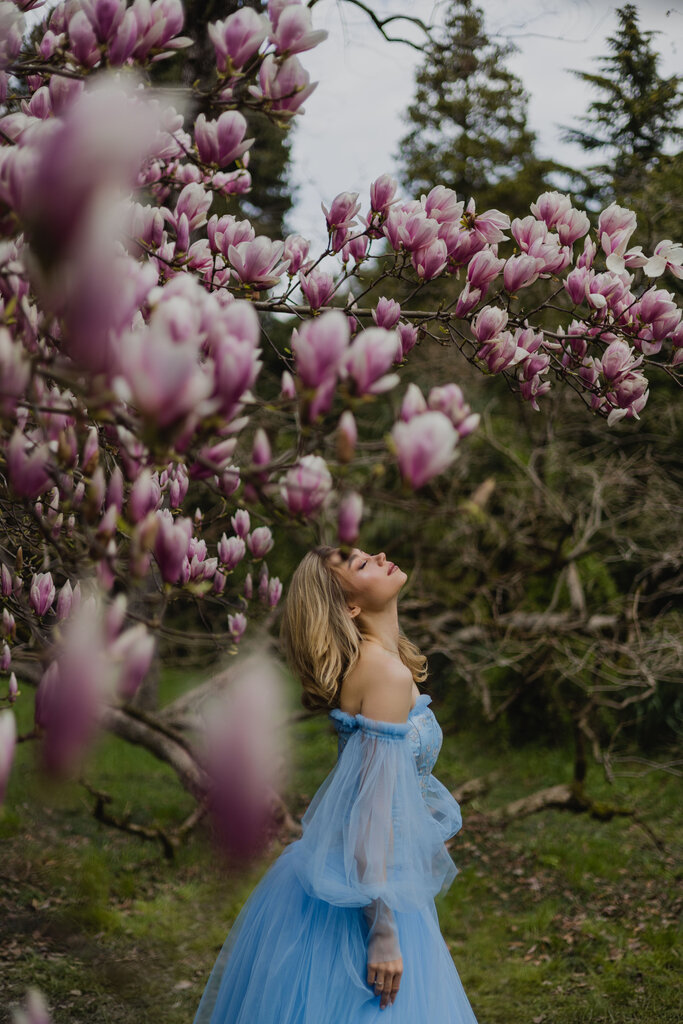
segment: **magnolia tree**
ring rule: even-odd
[[[21,699],[20,683],[37,683],[34,731],[49,773],[74,773],[98,729],[104,726],[166,758],[201,805],[214,809],[224,843],[247,854],[263,835],[265,805],[277,759],[255,757],[278,688],[268,671],[248,670],[249,685],[232,694],[232,713],[213,714],[207,735],[184,734],[181,721],[141,713],[131,704],[152,663],[168,610],[184,595],[224,610],[223,647],[236,646],[258,606],[276,607],[283,587],[266,566],[275,526],[334,517],[342,546],[356,542],[363,514],[363,482],[380,462],[398,487],[417,490],[445,471],[479,421],[455,380],[436,381],[428,393],[400,381],[416,343],[449,345],[486,374],[500,376],[539,414],[550,388],[570,387],[608,429],[643,412],[653,371],[674,376],[683,358],[681,310],[655,279],[666,272],[682,277],[682,248],[665,239],[650,254],[629,246],[636,216],[614,204],[601,212],[596,225],[563,194],[547,192],[518,220],[438,185],[421,198],[403,199],[389,174],[369,184],[367,197],[345,191],[323,206],[328,242],[319,252],[298,234],[278,240],[256,235],[238,200],[250,189],[247,113],[260,110],[280,125],[290,124],[314,88],[298,56],[324,39],[301,3],[272,0],[262,14],[247,6],[208,27],[216,70],[209,85],[163,92],[150,82],[153,66],[185,46],[181,0],[69,0],[54,7],[28,32],[23,16],[40,2],[0,2],[0,417],[1,596],[0,661],[8,706]],[[359,459],[355,412],[372,402],[393,412],[394,427],[373,440],[373,468]],[[289,341],[267,356],[279,361],[279,385],[260,371],[274,313],[288,326]],[[16,741],[14,712],[0,711],[0,798],[4,790]],[[436,309],[421,308],[420,289],[440,276],[451,280],[452,301]],[[217,508],[224,528],[216,541],[203,537],[205,511]],[[185,695],[181,709],[191,713],[198,694]],[[140,593],[150,596],[152,613],[140,612]],[[274,411],[280,428],[266,431]]]

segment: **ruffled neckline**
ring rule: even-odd
[[[362,728],[367,731],[376,732],[393,735],[406,735],[411,727],[411,718],[426,707],[432,702],[432,698],[427,694],[422,693],[418,697],[409,712],[408,720],[403,723],[394,723],[371,719],[359,713],[354,715],[337,708],[330,711],[329,716],[338,726],[347,731],[351,731],[357,728]]]

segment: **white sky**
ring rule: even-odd
[[[297,119],[293,148],[292,181],[298,186],[297,201],[288,226],[318,244],[324,243],[325,231],[319,204],[346,190],[359,192],[366,208],[369,183],[382,173],[396,171],[394,157],[406,126],[401,117],[412,99],[415,66],[420,62],[420,53],[405,45],[385,42],[363,12],[339,0],[319,0],[313,10],[314,27],[328,29],[329,38],[315,49],[299,57],[318,87],[305,104],[305,114]],[[591,162],[579,147],[560,143],[560,125],[573,125],[584,113],[593,93],[568,70],[598,71],[594,58],[607,52],[605,40],[616,29],[616,4],[603,0],[479,0],[489,35],[516,43],[520,51],[509,60],[509,67],[520,77],[529,95],[529,123],[538,135],[538,153],[578,166]],[[641,28],[660,31],[653,43],[661,55],[660,75],[679,74],[683,66],[683,0],[637,0]],[[438,23],[445,4],[430,0],[368,0],[376,11],[413,14],[427,23]],[[397,21],[391,34],[420,38],[415,29]]]

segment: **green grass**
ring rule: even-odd
[[[499,776],[488,793],[463,808],[464,826],[451,848],[460,875],[438,905],[444,934],[480,1024],[672,1024],[680,1019],[680,934],[676,931],[677,888],[681,876],[675,837],[680,836],[680,785],[672,776],[655,773],[609,786],[594,767],[589,771],[589,790],[596,798],[637,808],[639,822],[625,816],[602,822],[554,809],[517,821],[504,830],[490,826],[485,812],[546,785],[570,780],[571,756],[569,750],[533,748],[494,750],[487,738],[460,733],[446,736],[437,774],[448,787],[496,769]],[[78,784],[48,785],[41,778],[32,744],[21,744],[0,819],[0,1020],[5,1023],[30,984],[43,989],[58,1024],[137,1024],[161,1020],[166,1024],[191,1022],[211,965],[244,899],[282,846],[277,840],[263,862],[242,874],[224,865],[201,826],[169,863],[157,846],[100,825],[91,814],[92,799]],[[169,770],[139,749],[106,736],[91,757],[85,774],[92,784],[113,794],[116,814],[128,810],[132,820],[169,827],[181,821],[193,805]],[[325,720],[299,722],[292,730],[292,766],[286,802],[299,816],[335,760],[335,741]],[[17,703],[20,731],[30,727],[30,700]],[[165,681],[165,695],[183,682],[174,676]]]

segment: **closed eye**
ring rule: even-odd
[[[364,568],[367,564],[367,560],[366,559],[359,567],[359,571]]]

